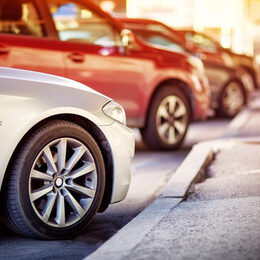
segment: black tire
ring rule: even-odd
[[[232,79],[225,84],[221,93],[219,103],[220,104],[218,114],[223,117],[230,118],[232,118],[238,114],[242,109],[246,103],[246,97],[244,87],[242,82],[238,79]]]
[[[105,178],[105,169],[101,151],[92,136],[83,128],[73,123],[60,120],[52,120],[39,127],[29,134],[20,146],[12,161],[8,171],[7,181],[5,184],[5,219],[8,225],[16,232],[25,236],[43,239],[64,239],[75,236],[82,232],[87,225],[92,219],[100,206],[104,192]],[[50,185],[52,190],[38,198],[40,189],[48,190]],[[78,171],[84,167],[84,171],[81,176]]]
[[[140,130],[142,137],[144,142],[149,148],[157,150],[171,150],[176,149],[180,147],[185,137],[190,123],[191,113],[189,103],[186,96],[177,88],[173,86],[169,85],[159,90],[156,94],[152,102],[147,118],[146,122],[146,126]]]

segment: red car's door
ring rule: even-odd
[[[17,1],[15,0],[4,0],[0,7],[0,65],[49,73],[64,76],[65,66],[62,52],[56,44],[58,40],[47,38],[48,30],[46,26],[45,21],[39,13],[39,7],[34,0]]]
[[[62,5],[59,0],[49,0],[48,5],[61,41],[62,47],[64,51],[66,64],[66,76],[83,83],[106,95],[111,97],[123,105],[129,118],[139,118],[142,108],[142,93],[144,92],[143,61],[140,59],[128,56],[123,53],[123,49],[120,45],[120,33],[110,24],[109,19],[105,18],[80,1],[62,1]]]

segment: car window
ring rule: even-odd
[[[189,42],[190,41],[197,46],[209,52],[217,52],[217,47],[215,43],[210,39],[200,34],[194,34],[188,33],[186,34],[186,38]]]
[[[84,6],[82,6],[77,3],[71,1],[49,0],[48,3],[49,9],[52,15],[57,31],[58,31],[60,40],[65,41],[69,41],[84,42],[97,45],[106,46],[112,46],[116,45],[116,36],[115,32],[110,25],[106,19],[98,15],[91,10]]]
[[[10,0],[1,0],[0,9],[0,33],[4,33],[20,35],[38,36],[40,37],[45,36],[44,28],[44,24],[41,19],[33,0],[24,1]]]
[[[142,39],[144,41],[154,45],[158,47],[165,47],[175,52],[184,52],[184,49],[177,43],[172,39],[165,36],[163,34],[159,34],[155,32],[141,31],[135,30],[137,31],[134,31],[138,37]]]

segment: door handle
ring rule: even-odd
[[[0,44],[0,54],[8,54],[9,52],[9,48],[6,46],[2,44]]]
[[[68,58],[75,62],[84,62],[85,59],[84,54],[77,52],[73,52],[68,54]]]

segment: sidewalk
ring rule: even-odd
[[[198,259],[260,259],[260,126],[260,97],[258,96],[250,106],[236,118],[223,138],[218,140],[195,145],[190,153],[168,183],[159,198],[86,259],[89,260],[96,259],[100,260],[105,259]],[[203,181],[193,185],[197,181]]]

